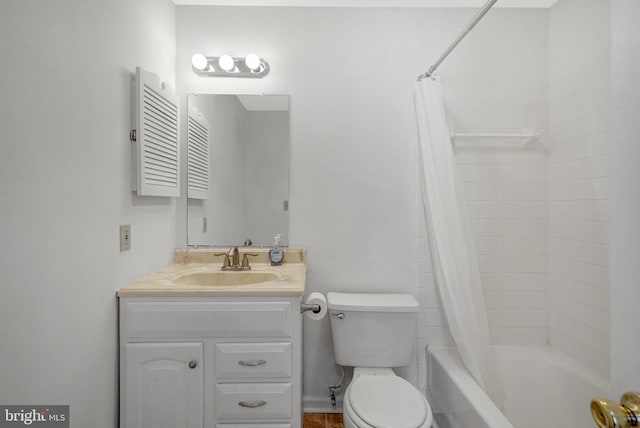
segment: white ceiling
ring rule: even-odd
[[[206,5],[229,6],[282,6],[305,7],[423,7],[427,8],[432,7],[450,7],[455,8],[464,7],[481,8],[486,2],[486,0],[174,0],[175,5]],[[535,8],[549,8],[558,0],[498,0],[494,7]]]

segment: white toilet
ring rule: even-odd
[[[432,426],[433,415],[427,400],[413,385],[395,374],[391,368],[409,365],[414,347],[416,320],[419,305],[414,296],[407,294],[370,294],[329,292],[327,298],[330,315],[335,357],[337,364],[354,367],[353,379],[345,391],[343,406],[345,428],[427,428]]]

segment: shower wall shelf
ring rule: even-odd
[[[456,147],[472,147],[519,148],[525,148],[529,146],[533,143],[539,141],[540,134],[532,131],[525,131],[521,133],[451,133],[451,142]]]

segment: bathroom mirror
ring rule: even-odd
[[[189,121],[188,130],[187,180],[188,184],[187,222],[188,244],[195,246],[239,246],[250,240],[253,246],[271,246],[275,235],[281,234],[281,245],[288,246],[289,140],[290,133],[289,120],[290,96],[283,95],[191,94],[188,98]]]

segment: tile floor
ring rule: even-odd
[[[343,419],[343,415],[338,413],[305,413],[303,416],[303,428],[344,428]]]

